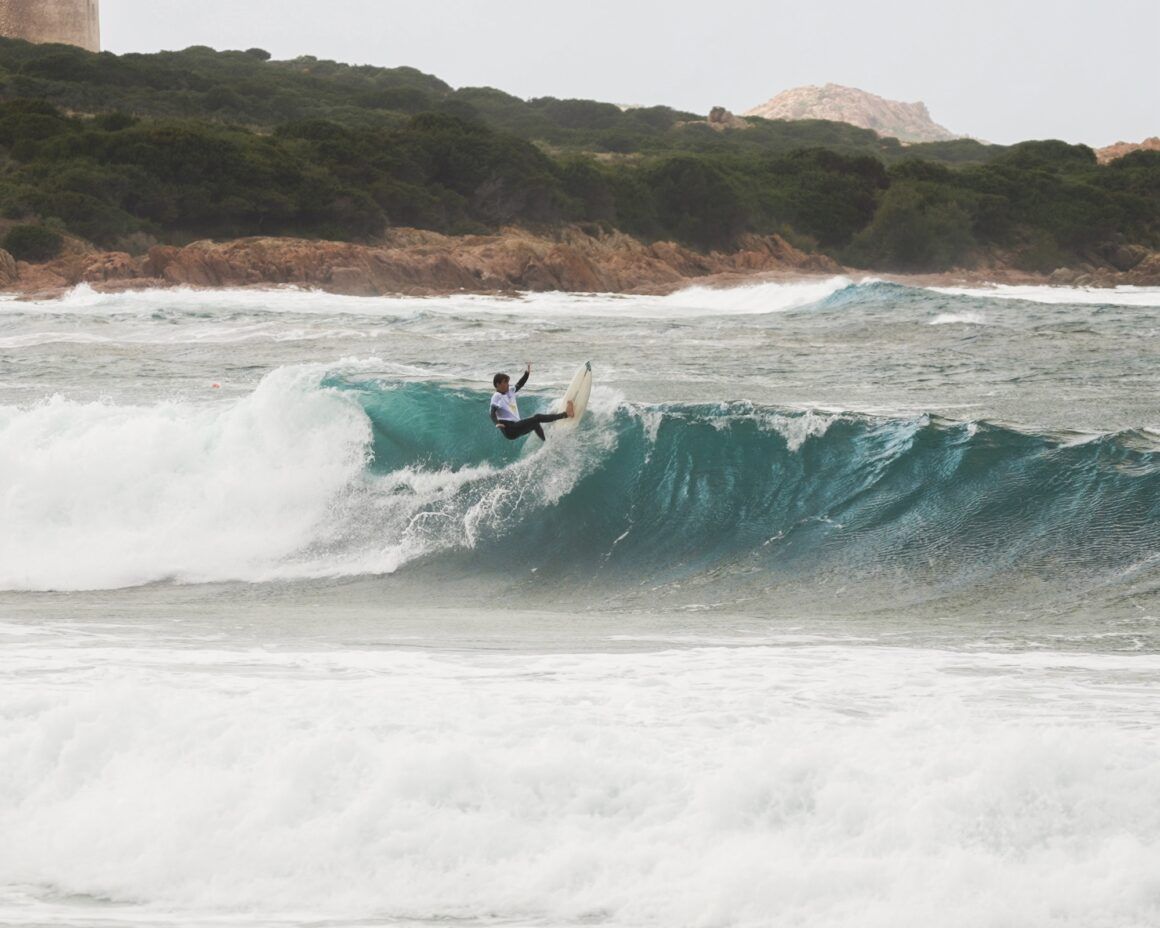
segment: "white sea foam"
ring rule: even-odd
[[[171,577],[186,579],[235,578],[259,575],[313,538],[337,496],[362,472],[370,425],[355,404],[331,391],[317,389],[319,370],[304,366],[276,371],[240,401],[203,405],[173,402],[143,407],[78,402],[56,397],[31,407],[0,407],[0,508],[4,530],[0,535],[0,589],[116,587]]]
[[[788,450],[797,452],[808,439],[823,436],[840,415],[829,414],[811,409],[807,409],[798,415],[792,416],[781,413],[767,412],[760,414],[758,418],[762,425],[776,431],[786,439]]]
[[[130,325],[119,326],[116,337],[80,331],[35,331],[0,338],[0,349],[17,349],[48,345],[95,345],[116,344],[142,346],[191,344],[212,345],[231,345],[258,342],[306,342],[336,340],[367,340],[381,337],[381,334],[348,327],[310,329],[303,326],[289,327],[273,322],[267,324],[235,323],[203,324],[195,328],[183,327],[167,330],[144,324],[136,328]]]
[[[657,926],[869,926],[873,928],[1153,925],[1160,917],[1160,742],[1153,721],[1160,667],[1155,656],[995,655],[794,643],[793,647],[695,648],[656,653],[550,654],[361,651],[301,652],[81,648],[41,640],[5,655],[0,736],[0,884],[0,920],[76,923],[308,923],[321,919],[464,920],[470,924]]]
[[[848,277],[835,277],[787,282],[768,282],[723,288],[689,287],[676,292],[663,299],[664,309],[694,315],[747,315],[777,313],[806,307],[820,302],[829,296],[846,288],[853,283]]]
[[[515,297],[466,294],[432,297],[353,297],[300,289],[149,290],[102,294],[82,284],[60,299],[0,303],[0,315],[41,313],[59,315],[151,315],[163,308],[168,313],[214,313],[338,315],[385,317],[425,314],[656,318],[750,315],[776,313],[811,305],[852,284],[846,277],[714,288],[693,286],[659,297],[549,292],[521,294]]]
[[[199,290],[173,289],[101,293],[82,283],[60,299],[32,301],[0,300],[0,316],[42,314],[61,316],[151,316],[160,310],[170,314],[242,314],[252,316],[297,314],[404,318],[425,315],[475,316],[486,315],[538,317],[697,318],[772,314],[808,307],[856,284],[849,277],[833,277],[778,282],[771,281],[726,287],[689,286],[665,296],[541,292],[504,296],[465,293],[431,297],[353,297],[300,288]],[[1052,304],[1160,307],[1160,288],[1129,286],[1110,288],[1006,285],[987,285],[971,287],[929,287],[929,292],[988,299],[1020,300]],[[870,277],[857,283],[870,286],[881,281]],[[266,337],[265,331],[257,330],[248,337]]]
[[[0,303],[0,314],[103,315],[150,316],[159,311],[170,313],[211,313],[217,315],[232,313],[265,314],[404,316],[433,310],[456,313],[500,308],[506,304],[510,308],[517,302],[513,299],[469,294],[426,298],[392,297],[357,297],[332,294],[322,291],[290,287],[275,288],[217,289],[212,290],[180,288],[103,293],[81,284],[60,298]]]
[[[930,320],[930,325],[949,325],[954,324],[977,325],[985,325],[987,320],[984,314],[976,312],[965,312],[963,313],[940,313]]]
[[[993,285],[976,287],[933,287],[928,289],[939,293],[990,299],[1020,300],[1050,304],[1138,306],[1145,307],[1160,307],[1160,287],[1120,286],[1110,288],[1019,285]]]

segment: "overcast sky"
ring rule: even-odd
[[[263,47],[280,59],[306,54],[353,63],[415,67],[457,86],[492,86],[521,97],[580,97],[619,103],[664,104],[701,113],[718,104],[740,113],[791,87],[830,82],[852,86],[895,100],[926,102],[935,121],[956,132],[1003,143],[1030,138],[1057,138],[1096,145],[1160,135],[1160,0],[793,0],[667,0],[586,0],[568,3],[522,0],[101,0],[103,47],[117,53],[208,45],[219,49]]]

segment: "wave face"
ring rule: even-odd
[[[158,581],[257,581],[437,570],[445,579],[546,589],[587,584],[612,598],[693,587],[706,602],[773,600],[790,588],[827,578],[836,597],[844,580],[879,578],[894,596],[910,589],[945,593],[993,579],[1050,577],[1072,586],[1121,586],[1154,576],[1160,541],[1160,435],[1141,430],[1105,435],[1027,434],[986,423],[793,411],[738,403],[638,405],[597,389],[590,417],[575,434],[508,444],[488,426],[484,394],[421,382],[400,382],[302,364],[274,371],[247,397],[212,405],[172,403],[132,406],[53,399],[35,406],[0,408],[0,481],[6,488],[0,587],[11,590],[112,588]]]

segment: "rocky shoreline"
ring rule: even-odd
[[[860,278],[872,273],[845,268],[826,256],[804,253],[778,236],[745,236],[734,251],[701,253],[670,242],[647,244],[621,233],[568,227],[544,235],[514,228],[492,235],[450,236],[413,229],[394,229],[377,244],[367,245],[288,238],[247,238],[223,242],[199,241],[183,247],[155,246],[142,255],[95,251],[74,243],[65,255],[44,265],[19,262],[0,250],[0,290],[39,300],[60,296],[82,283],[105,292],[172,287],[221,288],[293,286],[355,296],[409,295],[424,296],[461,292],[492,294],[538,291],[667,293],[692,284],[726,286],[767,280],[844,274]],[[1086,266],[1043,275],[1015,271],[998,260],[987,267],[932,275],[874,275],[921,285],[994,283],[1099,286],[1160,284],[1160,253],[1146,253],[1127,270]]]

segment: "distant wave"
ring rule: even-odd
[[[185,288],[102,293],[82,284],[60,299],[35,301],[0,299],[0,317],[40,314],[64,316],[154,316],[162,302],[168,315],[232,312],[249,316],[318,315],[388,317],[410,317],[429,314],[460,316],[497,315],[640,318],[667,319],[767,315],[814,308],[830,310],[917,304],[935,294],[944,298],[1016,300],[1053,304],[1102,305],[1160,307],[1160,288],[1139,287],[1093,288],[1034,286],[923,287],[871,278],[857,281],[841,276],[824,278],[758,282],[728,287],[689,286],[665,296],[544,292],[502,296],[463,293],[437,297],[353,297],[297,288],[202,290]]]
[[[36,313],[64,315],[153,315],[157,310],[159,295],[163,295],[166,312],[191,313],[233,311],[260,314],[311,314],[373,316],[406,316],[418,313],[567,315],[589,317],[676,318],[707,315],[750,315],[780,312],[816,304],[833,293],[852,285],[848,278],[834,277],[786,282],[769,282],[732,287],[692,286],[665,296],[643,297],[638,295],[535,292],[502,297],[467,293],[436,297],[352,297],[293,287],[213,290],[183,288],[102,293],[82,283],[60,299],[33,301],[0,301],[0,316]]]
[[[578,437],[552,436],[545,447],[503,442],[486,423],[484,395],[430,383],[398,382],[309,365],[276,370],[243,399],[211,405],[172,403],[137,407],[54,399],[29,407],[0,407],[0,482],[3,486],[0,589],[110,588],[159,581],[265,580],[387,573],[446,558],[445,570],[501,579],[510,576],[515,555],[523,572],[612,588],[649,582],[746,583],[759,590],[837,570],[849,576],[934,576],[951,587],[1014,571],[1111,578],[1154,564],[1160,545],[1160,450],[1156,433],[1143,429],[1107,435],[1026,434],[993,424],[796,411],[739,403],[645,406],[599,389]]]
[[[933,292],[954,296],[965,296],[990,299],[1021,300],[1031,302],[1053,304],[1160,307],[1160,287],[1120,286],[1110,288],[1019,285],[992,285],[969,287],[931,287]]]

